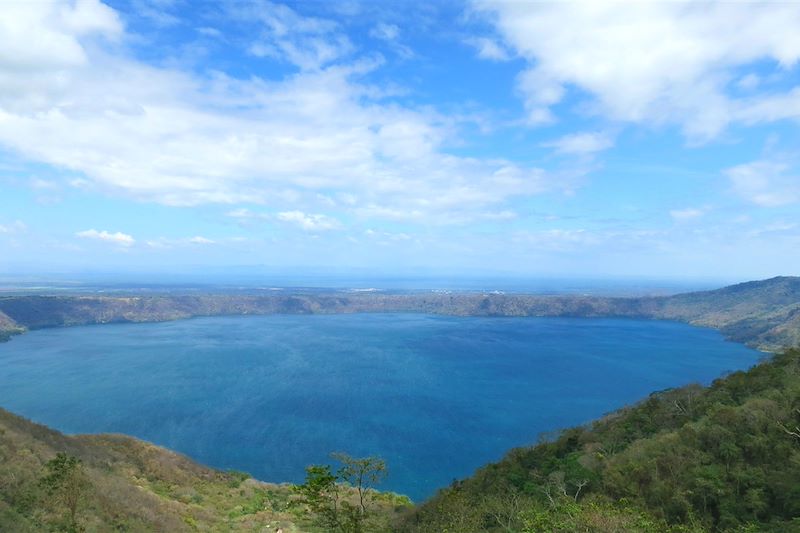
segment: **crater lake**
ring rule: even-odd
[[[345,315],[212,317],[160,323],[88,326],[33,331],[0,345],[0,406],[68,433],[126,433],[176,450],[213,467],[246,471],[258,479],[275,482],[300,482],[308,464],[330,462],[329,453],[340,451],[356,456],[377,455],[387,460],[390,475],[380,488],[403,493],[418,501],[515,447],[535,443],[541,434],[589,421],[659,390],[695,382],[706,384],[726,372],[750,367],[763,354],[726,340],[716,331],[674,322],[624,319],[447,317],[412,314],[353,314]]]

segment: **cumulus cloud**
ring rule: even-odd
[[[93,229],[77,232],[76,236],[82,238],[102,241],[119,245],[125,247],[129,247],[135,244],[135,239],[130,235],[120,232],[112,233],[104,230],[100,231]]]
[[[531,122],[539,123],[554,119],[553,106],[562,102],[570,91],[590,95],[592,111],[611,119],[639,123],[678,123],[691,139],[704,140],[713,137],[733,121],[760,121],[799,116],[796,96],[789,108],[763,104],[776,101],[773,94],[737,99],[730,95],[729,86],[741,78],[741,71],[760,61],[772,62],[785,72],[795,67],[800,55],[800,11],[795,3],[707,2],[676,1],[672,2],[509,2],[501,0],[476,0],[472,3],[477,12],[487,15],[506,44],[530,64],[517,81]],[[744,85],[755,87],[749,79]]]
[[[321,214],[307,214],[300,211],[279,212],[276,216],[278,220],[295,225],[306,231],[325,231],[339,228],[341,225],[337,219]]]
[[[762,207],[775,207],[800,202],[800,176],[793,172],[789,165],[782,162],[766,160],[760,160],[729,168],[724,172],[730,181],[735,192],[747,201]]]
[[[602,132],[584,132],[566,135],[553,141],[543,143],[543,146],[554,148],[556,152],[564,154],[575,155],[585,155],[603,151],[610,148],[615,144],[613,138],[610,134]]]
[[[0,58],[0,69],[19,69],[31,74],[46,72],[51,69],[76,67],[88,64],[89,59],[81,39],[95,35],[102,35],[112,38],[118,37],[122,30],[122,24],[114,11],[97,0],[84,0],[69,3],[44,0],[35,2],[9,2],[4,4],[0,18],[0,47],[5,51]],[[0,82],[4,91],[21,89],[13,78],[4,76]]]
[[[286,6],[266,2],[233,5],[242,24],[258,23],[263,27],[259,42],[284,59],[300,66],[296,73],[279,80],[231,78],[220,71],[208,78],[174,68],[149,66],[97,41],[127,38],[117,13],[97,1],[12,3],[0,12],[0,45],[11,43],[21,52],[0,57],[0,146],[30,160],[67,170],[82,187],[175,206],[215,203],[260,205],[285,212],[314,210],[321,191],[340,202],[340,208],[360,216],[426,218],[430,221],[467,220],[488,210],[501,209],[513,198],[572,188],[572,179],[533,167],[517,167],[506,161],[448,155],[446,148],[452,140],[451,122],[427,108],[417,109],[382,100],[362,77],[380,66],[380,60],[349,57],[343,50],[327,53],[322,49],[341,40],[336,23],[300,15]],[[31,68],[19,68],[8,63],[22,61]],[[14,29],[21,19],[27,34]]]

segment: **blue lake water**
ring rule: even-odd
[[[726,371],[746,368],[758,361],[762,354],[725,340],[715,331],[669,322],[616,319],[540,318],[464,318],[406,314],[361,314],[324,316],[212,317],[165,323],[108,325],[35,331],[0,345],[0,406],[68,433],[118,432],[133,435],[179,451],[214,467],[243,470],[267,481],[301,481],[307,464],[329,462],[328,453],[341,450],[354,455],[379,455],[387,461],[391,474],[383,486],[420,500],[485,463],[499,459],[511,447],[535,443],[540,433],[583,423],[658,390],[691,382],[708,383]]]

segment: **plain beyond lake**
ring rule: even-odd
[[[103,325],[35,331],[0,345],[0,406],[68,433],[122,432],[174,449],[213,467],[243,470],[264,481],[301,481],[308,464],[329,462],[329,452],[342,451],[356,456],[379,455],[387,461],[390,475],[382,487],[420,500],[486,463],[498,459],[512,447],[535,443],[541,434],[588,421],[659,390],[692,382],[708,383],[725,372],[746,368],[759,361],[761,353],[723,339],[719,332],[672,322],[619,319],[552,318],[469,318],[403,314],[360,314],[352,315],[213,317],[163,323]]]

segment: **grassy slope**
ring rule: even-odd
[[[285,509],[291,493],[288,486],[259,483],[242,475],[217,471],[199,465],[180,455],[133,438],[120,435],[67,436],[0,410],[0,532],[44,532],[59,522],[60,512],[51,505],[38,488],[37,479],[42,476],[44,463],[62,451],[80,458],[85,466],[91,483],[90,493],[81,508],[80,519],[88,531],[261,531],[264,527],[281,525],[286,532],[299,531],[294,516]]]
[[[122,435],[88,435],[68,436],[0,409],[0,531],[27,533],[62,530],[64,512],[46,498],[37,483],[44,474],[44,465],[60,451],[81,459],[90,482],[90,488],[80,507],[79,520],[87,532],[125,531],[137,532],[248,531],[272,532],[279,527],[286,533],[319,532],[311,523],[311,518],[288,484],[274,484],[257,481],[242,473],[218,471],[198,464],[179,454],[137,439]],[[391,493],[376,493],[372,523],[382,531],[408,509],[408,499]],[[354,499],[353,490],[344,487],[343,498]]]
[[[695,385],[656,393],[638,404],[606,416],[589,427],[568,429],[553,441],[511,451],[502,461],[481,468],[475,475],[444,490],[417,510],[404,526],[406,532],[457,531],[461,533],[505,531],[800,531],[800,429],[795,437],[786,432],[800,426],[800,351],[792,351],[744,372],[736,372],[704,388]],[[582,482],[586,482],[576,499],[575,493]]]

